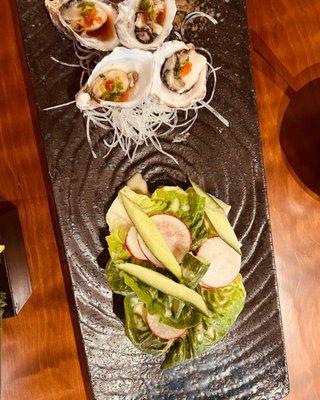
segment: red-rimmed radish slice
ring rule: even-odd
[[[218,237],[214,237],[209,239],[202,244],[197,254],[199,256],[207,260],[211,263],[208,270],[202,279],[201,283],[204,288],[211,289],[227,286],[236,278],[240,270],[241,264],[241,256],[231,247]]]
[[[162,235],[165,239],[170,249],[179,263],[180,263],[184,256],[190,249],[192,240],[190,231],[186,225],[179,219],[173,216],[165,214],[158,214],[150,217],[155,224]],[[138,241],[142,251],[149,260],[155,265],[159,267],[163,267],[159,262],[152,254],[146,246],[142,239],[138,235]]]
[[[192,241],[191,234],[189,228],[181,220],[176,217],[170,215],[164,214],[159,214],[151,217],[152,220],[156,225],[160,232],[164,237],[170,249],[176,258],[178,262],[182,262],[181,261],[185,255],[190,249]]]
[[[148,260],[148,259],[142,251],[139,245],[138,240],[138,234],[135,228],[132,226],[129,230],[127,234],[125,244],[127,249],[132,256],[139,260],[144,261]]]
[[[160,322],[160,317],[155,315],[152,315],[148,313],[147,316],[147,320],[150,330],[157,336],[163,339],[169,340],[178,338],[182,336],[186,333],[186,329],[179,329],[172,327],[169,326]]]
[[[215,288],[205,285],[202,281],[201,284],[201,285],[203,289],[207,290],[211,291],[209,290],[214,290]]]

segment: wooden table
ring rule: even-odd
[[[306,84],[320,77],[320,0],[309,0],[302,5],[300,0],[247,0],[252,49],[252,54],[264,156],[283,319],[291,386],[291,392],[288,398],[292,400],[315,400],[320,398],[320,359],[319,344],[320,318],[319,295],[320,273],[320,207],[317,175],[303,165],[317,166],[319,149],[312,145],[319,128],[315,120],[301,136],[298,122],[290,125],[292,115],[306,118],[306,125],[320,109],[318,100],[320,86],[317,81],[301,90]],[[16,14],[10,0],[5,0],[2,4],[2,27],[0,34],[0,194],[16,203],[19,208],[26,242],[34,294],[17,319],[5,320],[3,340],[3,400],[55,400],[66,399],[79,400],[89,398],[86,374],[81,372],[83,357],[80,346],[75,345],[79,337],[72,305],[69,282],[64,279],[65,262],[59,258],[49,206],[51,196],[46,184],[46,173],[41,167],[41,152],[37,144],[28,99],[28,91],[23,72],[24,61],[20,59],[21,47]],[[308,147],[310,152],[306,158],[294,151],[294,142],[299,149]],[[293,140],[300,134],[298,141]]]

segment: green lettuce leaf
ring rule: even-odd
[[[235,280],[229,285],[225,287],[209,291],[209,290],[202,289],[202,296],[206,303],[209,309],[211,309],[215,314],[220,315],[233,315],[241,312],[243,308],[246,295],[246,292],[242,280],[241,274],[238,274]]]
[[[107,281],[112,291],[118,294],[124,295],[131,294],[132,292],[131,288],[125,283],[124,277],[124,273],[117,268],[116,269],[115,263],[111,260],[108,261],[106,268],[105,273]]]
[[[208,234],[209,232],[205,220],[205,198],[197,195],[193,192],[188,192],[189,204],[190,209],[188,214],[184,217],[184,221],[189,228],[191,232],[192,238],[192,243],[191,250],[194,250],[198,248],[204,240],[208,238]]]
[[[167,207],[167,202],[164,200],[160,198],[159,199],[151,197],[151,198],[147,195],[143,194],[139,194],[135,192],[127,186],[126,186],[120,190],[125,194],[126,198],[127,197],[132,201],[138,205],[143,211],[149,215],[152,214],[159,213],[166,209]]]
[[[148,312],[153,315],[158,315],[160,318],[160,322],[178,329],[188,328],[197,325],[201,319],[202,314],[192,306],[170,296],[163,293],[152,287],[147,285],[142,282],[137,280],[125,273],[124,278],[125,283],[145,305]]]
[[[195,357],[212,345],[223,338],[228,332],[242,310],[244,306],[246,294],[242,281],[242,277],[240,273],[233,283],[228,286],[210,291],[202,289],[202,294],[209,308],[214,312],[211,318],[203,317],[199,324],[189,330],[185,337],[177,339],[166,355],[162,368],[169,368],[175,365]]]
[[[201,260],[195,256],[191,253],[187,253],[184,257],[182,261],[182,267],[181,265],[182,275],[181,282],[193,289],[197,287],[201,279],[207,271],[210,263],[205,260]]]
[[[167,352],[167,351],[172,344],[172,340],[165,340],[160,338],[153,334],[148,325],[143,317],[144,309],[143,303],[134,295],[125,296],[124,304],[125,314],[125,331],[127,336],[135,346],[141,350],[157,356],[161,355]]]
[[[121,227],[118,227],[120,228],[114,230],[110,235],[106,237],[106,240],[108,244],[108,248],[111,260],[115,262],[122,262],[127,260],[131,257],[125,246],[125,242],[127,231],[128,230]]]
[[[190,208],[189,203],[189,198],[187,193],[182,189],[178,187],[165,186],[155,190],[153,194],[151,195],[151,199],[158,202],[164,202],[166,205],[164,211],[173,215],[179,218],[181,218],[189,213]]]

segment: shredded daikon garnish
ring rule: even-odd
[[[62,65],[65,66],[66,66],[74,68],[81,68],[81,65],[79,64],[74,64],[68,63],[61,61],[56,58],[52,56],[50,58],[57,63]]]
[[[180,33],[183,41],[185,41],[185,39],[186,25],[194,20],[194,19],[202,17],[208,20],[213,24],[215,25],[219,23],[218,22],[216,19],[209,15],[203,12],[197,11],[190,13],[186,16],[181,25],[180,29]]]
[[[75,54],[79,61],[79,65],[90,74],[95,65],[101,60],[101,54],[99,51],[92,49],[85,48],[76,41],[73,42],[74,46],[74,50]]]
[[[83,111],[83,115],[86,120],[86,133],[91,150],[94,157],[98,156],[96,150],[97,147],[104,152],[108,152],[102,156],[107,156],[114,147],[120,146],[129,159],[133,160],[138,147],[143,144],[147,145],[151,143],[157,150],[168,156],[176,162],[175,158],[163,150],[159,140],[161,137],[169,134],[176,130],[175,134],[183,137],[196,121],[198,113],[196,109],[192,110],[184,110],[174,109],[159,103],[156,98],[150,95],[140,105],[133,108],[120,108],[116,106]],[[95,128],[105,131],[102,140],[100,138],[100,146],[96,142],[94,132]]]
[[[74,50],[75,54],[79,61],[79,64],[83,70],[80,79],[80,88],[81,88],[86,80],[90,75],[92,71],[95,66],[101,59],[101,54],[99,51],[92,49],[85,48],[76,41],[73,42],[74,48]]]
[[[57,105],[48,107],[42,110],[45,111],[49,111],[54,109],[58,109],[63,107],[68,106],[72,104],[74,104],[77,102],[75,100],[71,101]]]

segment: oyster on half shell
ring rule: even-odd
[[[104,57],[96,66],[92,72],[87,82],[76,96],[76,103],[78,108],[82,110],[103,107],[115,106],[124,108],[133,107],[141,103],[150,93],[152,81],[154,61],[153,54],[139,49],[129,49],[122,47],[117,47],[112,53]]]
[[[177,10],[175,0],[126,0],[119,4],[118,13],[118,17],[116,21],[116,28],[119,39],[123,45],[129,48],[135,48],[147,50],[154,50],[160,47],[166,38],[170,33],[172,29],[173,23]]]
[[[207,84],[207,58],[196,52],[194,45],[178,41],[171,41],[163,44],[163,46],[154,53],[155,62],[152,90],[152,94],[158,98],[160,102],[165,104],[173,108],[181,108],[186,109],[192,106],[196,102],[201,100],[205,97]]]
[[[115,28],[115,21],[117,17],[117,12],[112,5],[103,0],[92,0],[88,1],[80,0],[45,0],[45,3],[54,24],[59,30],[71,39],[75,39],[84,47],[96,49],[102,51],[109,51],[114,49],[119,43]]]

